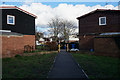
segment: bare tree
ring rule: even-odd
[[[51,20],[48,24],[48,26],[52,29],[48,30],[53,34],[54,34],[55,40],[56,42],[58,39],[58,35],[64,36],[65,41],[66,43],[69,38],[69,35],[73,33],[74,33],[74,32],[76,28],[74,25],[74,22],[66,20],[56,17],[52,19]]]
[[[63,20],[62,23],[62,30],[61,34],[64,36],[65,42],[68,42],[69,38],[69,36],[75,32],[76,26],[74,26],[74,22],[73,21]]]
[[[48,25],[50,28],[50,30],[48,31],[52,32],[50,33],[54,35],[55,39],[56,42],[58,39],[58,34],[59,34],[61,30],[61,24],[62,26],[61,21],[61,19],[57,17],[56,17],[52,19],[51,20],[48,24]]]

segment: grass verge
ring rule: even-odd
[[[109,57],[103,56],[98,56],[86,54],[76,53],[72,53],[73,56],[80,65],[85,72],[88,76],[90,79],[98,80],[105,79],[109,79],[120,80],[120,69],[119,71],[120,67],[120,59],[116,58]]]
[[[18,56],[11,58],[3,58],[2,61],[2,77],[5,78],[46,78],[49,71],[53,63],[54,59],[56,55],[56,53],[51,53],[53,54],[38,54],[30,56]]]

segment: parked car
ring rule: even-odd
[[[74,48],[70,49],[70,51],[79,51],[79,49],[75,49]]]

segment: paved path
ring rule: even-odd
[[[71,55],[71,54],[64,51],[62,51],[59,53],[58,54],[56,57],[55,62],[52,69],[48,74],[48,78],[79,78],[84,79],[82,78],[86,79],[87,79],[87,78],[83,71],[82,70],[75,61]]]

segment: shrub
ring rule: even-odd
[[[49,50],[57,50],[57,43],[55,42],[48,42],[45,44]]]
[[[16,53],[15,57],[21,57],[21,55],[17,54]]]

